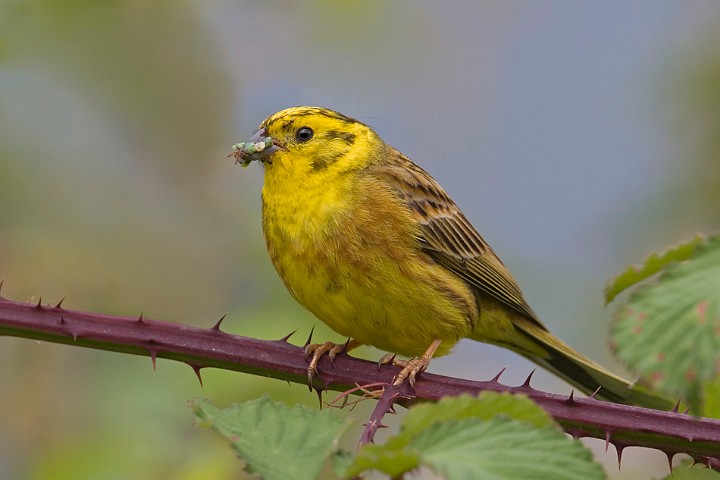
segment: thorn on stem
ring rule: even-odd
[[[668,466],[671,472],[672,472],[673,466],[673,462],[674,454],[672,453],[666,452],[666,454],[668,462]]]
[[[596,390],[590,395],[587,397],[591,399],[596,399],[596,395],[599,393],[602,387],[603,386],[598,386]]]
[[[145,323],[144,320],[142,311],[141,313],[137,319],[135,323],[139,325],[141,325]]]
[[[618,470],[622,469],[621,468],[622,455],[625,447],[624,445],[616,444],[615,443],[616,453],[617,451],[618,465]]]
[[[156,363],[157,355],[158,353],[156,349],[148,347],[146,347],[149,353],[150,358],[152,363],[153,371],[156,372]]]
[[[211,330],[219,332],[223,333],[222,332],[220,328],[222,323],[226,317],[227,315],[227,313],[223,315],[222,316],[211,328]]]
[[[287,343],[287,342],[291,336],[297,332],[297,329],[294,330],[290,332],[290,333],[279,339],[280,342],[284,342]]]
[[[304,345],[304,347],[306,347],[311,344],[314,331],[314,326],[313,326],[307,340],[306,341]]]
[[[508,367],[506,366],[505,365],[490,381],[490,382],[495,383],[499,383],[499,380],[502,374],[506,371]]]
[[[62,304],[64,301],[66,297],[62,297],[57,303],[54,307],[56,309],[62,309]]]
[[[679,413],[679,410],[681,401],[678,399],[675,405],[670,412],[673,413]]]
[[[571,405],[575,403],[576,403],[574,399],[574,389],[572,389],[570,394],[568,398],[566,399],[564,403]]]
[[[528,376],[524,382],[521,386],[521,387],[532,388],[530,384],[532,378],[536,371],[536,369],[533,369]]]
[[[611,435],[609,430],[605,432],[605,453],[607,453],[609,448]]]
[[[320,410],[324,409],[323,408],[322,393],[324,392],[320,389],[315,387],[315,391],[318,397]]]
[[[61,325],[65,325],[67,323],[65,319],[61,315],[59,322],[57,322]]]
[[[40,310],[43,308],[41,304],[42,302],[42,297],[39,297],[39,299],[35,307],[35,309]]]
[[[202,379],[200,369],[201,371],[202,366],[195,364],[188,364],[193,370],[200,384],[201,388],[204,387]],[[155,369],[155,364],[153,368]]]
[[[2,289],[5,279],[3,278],[1,279],[0,280],[0,294],[2,290]],[[0,299],[3,299],[2,295],[0,295]]]

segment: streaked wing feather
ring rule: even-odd
[[[389,161],[374,165],[372,169],[374,174],[394,187],[401,198],[405,200],[420,225],[422,235],[420,239],[424,250],[438,262],[458,275],[475,287],[541,324],[532,310],[524,299],[522,293],[506,268],[452,200],[434,179],[426,172],[395,149],[388,147]]]

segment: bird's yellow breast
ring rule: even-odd
[[[421,355],[435,338],[443,339],[439,354],[447,353],[459,339],[469,335],[478,316],[476,299],[466,283],[430,259],[420,248],[418,227],[406,205],[384,184],[361,170],[348,172],[338,175],[334,172],[316,172],[299,180],[291,177],[287,168],[279,169],[267,168],[263,190],[263,228],[270,258],[294,298],[338,333],[384,350],[405,355]]]

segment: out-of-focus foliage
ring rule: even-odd
[[[289,407],[281,402],[272,401],[267,396],[220,409],[207,400],[195,400],[190,403],[194,413],[204,426],[212,428],[227,441],[245,463],[247,471],[267,480],[283,480],[287,479],[310,480],[321,478],[320,473],[329,458],[337,452],[339,438],[347,429],[350,421],[335,410],[319,410],[300,405]]]
[[[526,397],[492,392],[484,392],[477,397],[465,396],[444,399],[434,404],[420,405],[411,408],[401,425],[400,432],[383,444],[370,444],[363,446],[346,472],[346,478],[352,478],[366,471],[378,470],[396,479],[423,466],[448,479],[487,478],[530,479],[605,479],[605,475],[599,464],[593,462],[590,451],[560,430],[548,414]]]
[[[227,440],[245,464],[248,472],[255,473],[268,480],[292,478],[304,479],[331,478],[327,466],[332,463],[336,475],[351,479],[374,469],[395,477],[426,467],[449,479],[492,477],[534,479],[578,479],[605,478],[602,468],[592,460],[591,452],[581,444],[567,437],[547,413],[525,396],[484,392],[477,397],[468,395],[443,399],[437,403],[412,406],[403,419],[399,434],[391,437],[384,444],[369,444],[357,451],[338,450],[338,439],[347,428],[349,422],[333,410],[317,411],[299,405],[291,407],[264,397],[220,409],[207,400],[194,400],[190,404],[201,425],[210,427]]]
[[[712,470],[701,464],[694,464],[690,461],[685,461],[680,465],[676,466],[668,476],[662,480],[720,480],[720,474],[716,471]]]
[[[639,265],[631,265],[625,270],[612,279],[606,284],[605,291],[605,300],[606,304],[612,302],[615,297],[625,290],[654,275],[659,272],[670,263],[682,261],[690,258],[694,251],[696,246],[702,243],[705,238],[701,235],[696,235],[693,239],[670,248],[660,253],[652,253]]]
[[[135,0],[100,2],[77,0],[58,2],[50,0],[10,1],[2,7],[5,62],[10,66],[49,76],[56,88],[69,89],[120,124],[128,141],[144,149],[143,164],[161,169],[161,175],[196,182],[208,177],[217,161],[209,153],[214,152],[231,127],[230,117],[232,92],[226,69],[219,56],[215,39],[202,20],[202,8],[189,0],[144,2]]]
[[[688,401],[698,415],[715,409],[711,401],[708,410],[702,408],[705,385],[719,378],[720,352],[720,262],[720,236],[714,236],[696,243],[688,258],[681,262],[664,265],[657,281],[640,285],[618,309],[611,334],[613,348],[618,357],[635,372],[640,373],[651,387],[671,396]],[[649,262],[657,263],[657,256],[651,256]]]
[[[236,303],[255,297],[261,305],[263,274],[253,271],[264,255],[255,224],[243,241],[243,209],[234,208],[217,190],[225,188],[218,179],[233,124],[232,108],[235,91],[215,36],[203,17],[202,6],[189,1],[122,1],[94,2],[12,1],[0,4],[0,278],[6,278],[4,295],[21,301],[36,295],[55,301],[67,295],[65,306],[164,318],[208,326]],[[147,360],[2,338],[0,352],[0,374],[4,386],[0,394],[0,478],[40,479],[85,478],[236,478],[242,468],[231,455],[218,453],[221,443],[199,434],[183,404],[201,391],[192,371],[161,360],[154,375]],[[249,398],[266,391],[297,396],[316,406],[317,400],[296,389],[248,378],[239,390],[238,376],[222,372],[205,372],[205,394],[221,400]],[[226,328],[278,337],[299,326],[281,305],[254,317],[250,311],[225,323]],[[277,315],[277,322],[268,327],[265,314]]]

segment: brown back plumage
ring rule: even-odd
[[[388,185],[392,185],[407,203],[421,227],[422,236],[419,240],[424,250],[436,261],[452,271],[471,285],[526,316],[543,328],[545,328],[525,300],[519,287],[507,269],[453,201],[436,181],[424,170],[395,149],[388,147],[390,159],[374,167],[374,173],[386,179]]]
[[[673,405],[669,400],[648,392],[613,374],[591,360],[575,351],[550,333],[527,303],[511,274],[449,196],[429,174],[398,151],[388,146],[387,158],[372,167],[373,174],[386,181],[406,203],[420,226],[421,235],[418,239],[422,248],[431,258],[463,279],[470,285],[510,309],[509,316],[517,334],[512,343],[501,343],[564,379],[586,393],[594,392],[600,386],[597,397],[616,402],[660,409],[670,409]],[[482,310],[481,293],[475,293]],[[483,341],[489,340],[476,335],[471,338]]]

